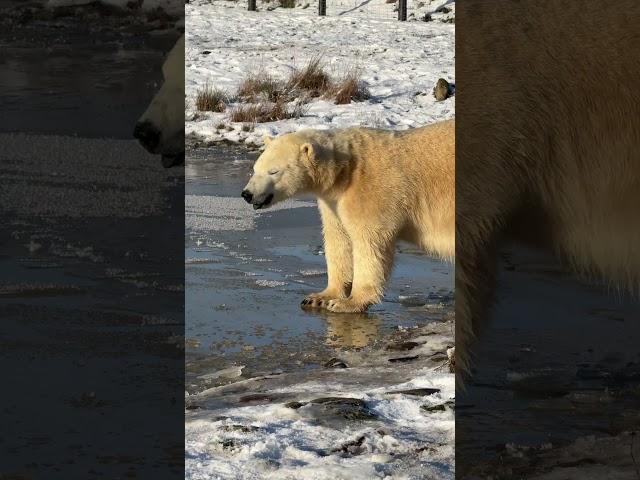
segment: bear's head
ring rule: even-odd
[[[162,69],[164,81],[161,87],[145,111],[136,123],[133,134],[148,152],[161,155],[162,163],[167,168],[184,163],[185,142],[184,127],[184,54],[185,43],[183,35],[168,55]]]
[[[274,139],[265,137],[266,148],[254,164],[252,176],[242,192],[241,196],[256,209],[266,208],[276,203],[296,195],[310,192],[313,186],[312,175],[315,157],[315,149],[313,143],[303,135],[298,133],[290,133]]]

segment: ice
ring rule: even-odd
[[[197,232],[211,232],[224,230],[231,231],[246,231],[255,229],[255,220],[261,215],[260,211],[256,216],[256,211],[240,197],[223,197],[203,195],[185,195],[185,229]],[[308,207],[315,207],[315,202],[292,200],[287,200],[262,211],[267,212],[285,209]]]
[[[273,280],[259,279],[255,282],[258,286],[265,287],[270,287],[270,288],[287,285],[287,282]]]

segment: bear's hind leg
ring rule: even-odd
[[[342,224],[331,208],[324,201],[320,200],[319,205],[323,226],[324,244],[327,267],[328,283],[326,289],[320,292],[308,295],[301,303],[302,308],[324,308],[329,300],[345,298],[350,294],[353,272],[353,262],[351,241]]]

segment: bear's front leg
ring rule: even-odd
[[[352,237],[352,248],[354,260],[354,276],[350,297],[328,300],[326,307],[329,311],[340,313],[352,313],[365,311],[369,306],[381,302],[384,290],[384,286],[392,267],[394,251],[394,239],[391,234],[377,232],[372,235],[366,234]]]
[[[350,294],[353,271],[353,263],[351,241],[340,220],[329,205],[322,200],[318,200],[323,226],[324,246],[327,265],[328,285],[323,291],[309,295],[301,302],[302,308],[325,308],[329,300],[345,298]]]

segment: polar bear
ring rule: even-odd
[[[163,166],[167,168],[184,163],[185,140],[184,131],[184,80],[185,42],[183,34],[169,53],[162,67],[164,82],[146,110],[139,119],[134,128],[134,137],[151,153],[161,155]]]
[[[454,121],[450,120],[420,128],[398,132],[361,128],[333,130],[305,130],[265,140],[266,148],[254,164],[254,172],[241,196],[256,209],[266,208],[282,200],[301,194],[312,194],[317,197],[322,220],[328,276],[328,286],[321,292],[309,295],[302,302],[303,308],[323,308],[333,312],[361,312],[381,300],[385,282],[391,271],[396,240],[406,240],[443,259],[454,259],[455,204],[454,180],[455,176]]]
[[[488,321],[493,300],[499,242],[508,237],[554,251],[581,275],[603,281],[618,291],[640,292],[640,125],[640,94],[636,84],[640,74],[638,55],[640,36],[628,34],[640,19],[640,4],[633,0],[620,1],[614,9],[593,11],[581,2],[505,2],[499,6],[482,0],[469,0],[455,21],[468,38],[457,47],[457,75],[463,85],[457,101],[462,115],[458,120],[458,131],[473,132],[458,139],[456,164],[456,363],[459,374],[470,372],[472,348]],[[607,31],[606,37],[594,35],[594,31]],[[588,59],[588,65],[575,59]]]

